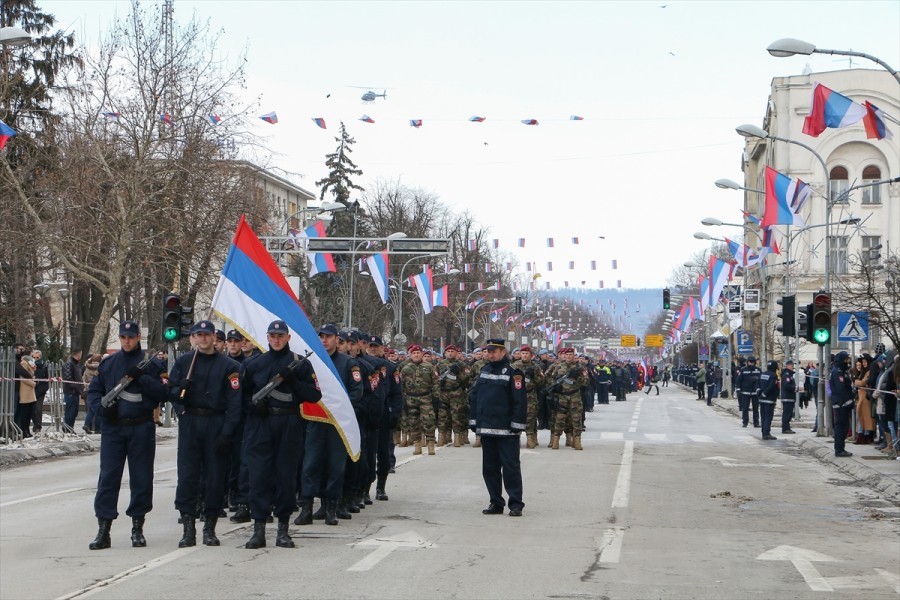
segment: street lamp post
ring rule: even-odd
[[[872,55],[860,52],[849,50],[839,50],[818,48],[813,44],[801,40],[790,38],[784,38],[775,41],[768,46],[767,50],[772,56],[779,57],[789,57],[797,54],[804,55],[809,55],[816,53],[835,55],[852,56],[865,58],[878,64],[884,68],[900,83],[900,73],[882,60]]]
[[[401,292],[399,302],[398,332],[395,337],[395,342],[399,344],[405,344],[407,339],[403,332],[403,322],[402,318],[403,314],[403,298]],[[427,254],[425,255],[421,255],[410,258],[401,268],[398,283],[399,288],[402,293],[402,287],[404,280],[404,273],[407,266],[414,261],[424,258],[428,258],[433,255]]]
[[[354,240],[352,248],[350,270],[350,281],[348,305],[348,313],[346,321],[348,329],[352,328],[354,283],[354,274],[356,270],[355,252],[366,242],[361,242],[357,244],[355,241],[356,233],[356,221],[357,219],[356,212],[354,212]],[[406,234],[402,232],[396,232],[389,235],[386,239],[391,240],[406,238]]]
[[[487,288],[483,290],[475,290],[467,295],[465,306],[463,307],[465,312],[468,305],[472,296],[480,292],[487,291],[494,291],[498,290],[498,286],[495,284],[493,284]],[[464,339],[469,340],[469,326],[468,315],[465,315],[465,326]],[[472,311],[472,323],[473,329],[475,324],[474,314],[477,307]],[[468,340],[466,343],[466,347],[468,347]]]

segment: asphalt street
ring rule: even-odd
[[[522,518],[481,515],[487,503],[478,448],[439,448],[435,456],[412,456],[412,448],[397,448],[398,468],[388,481],[389,501],[376,503],[338,526],[315,525],[291,528],[297,549],[274,548],[274,525],[269,525],[269,548],[244,550],[250,526],[220,522],[221,547],[176,548],[181,531],[173,505],[176,478],[174,437],[162,435],[157,449],[154,508],[145,526],[148,548],[131,548],[125,485],[109,551],[87,550],[97,528],[92,509],[99,457],[94,453],[37,461],[0,471],[0,599],[53,598],[535,598],[858,598],[895,600],[900,594],[900,511],[898,504],[785,440],[762,442],[758,429],[743,429],[733,414],[694,400],[693,394],[671,386],[658,395],[630,394],[627,401],[598,406],[588,416],[582,451],[548,449],[549,432],[540,432],[541,448],[522,451],[526,507]]]

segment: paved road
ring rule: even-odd
[[[337,526],[291,527],[298,549],[244,550],[248,526],[220,525],[221,548],[176,549],[181,530],[173,507],[175,440],[162,440],[157,451],[155,509],[147,519],[148,548],[131,549],[125,514],[113,525],[113,549],[93,553],[86,548],[96,529],[91,510],[99,456],[92,454],[45,461],[0,471],[0,598],[425,598],[889,598],[900,595],[900,516],[897,505],[784,441],[762,442],[756,429],[743,429],[732,415],[705,405],[678,388],[663,388],[661,396],[638,394],[588,413],[583,452],[546,449],[547,432],[541,432],[542,447],[522,452],[526,505],[522,519],[479,514],[488,501],[480,474],[480,451],[472,448],[439,448],[436,456],[411,457],[411,449],[397,449],[399,469],[388,481],[389,502],[379,502]]]

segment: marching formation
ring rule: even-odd
[[[266,523],[276,522],[275,546],[294,548],[289,529],[290,517],[299,511],[293,523],[301,527],[319,519],[333,526],[357,513],[375,500],[387,502],[386,482],[395,464],[394,447],[414,446],[413,454],[435,455],[435,446],[482,447],[484,480],[491,500],[484,514],[501,514],[508,504],[510,516],[520,516],[524,507],[519,459],[520,434],[525,434],[527,448],[536,448],[538,429],[551,429],[550,448],[558,450],[561,443],[580,451],[585,411],[592,411],[595,401],[624,400],[626,392],[638,390],[645,376],[642,366],[593,360],[562,347],[558,357],[523,346],[509,354],[503,340],[495,339],[468,355],[456,346],[447,346],[442,355],[414,344],[404,351],[385,347],[380,337],[327,324],[318,329],[319,339],[339,375],[354,410],[362,441],[359,457],[349,456],[338,428],[303,407],[323,398],[315,371],[307,357],[290,351],[290,332],[284,320],[271,321],[267,329],[267,352],[261,352],[237,330],[222,332],[209,320],[198,321],[190,328],[191,351],[180,354],[168,374],[161,354],[151,356],[142,349],[140,329],[135,321],[123,321],[118,329],[121,350],[102,360],[88,388],[87,403],[99,411],[96,427],[101,433],[100,473],[94,507],[99,529],[90,549],[109,549],[125,463],[129,468],[131,497],[125,514],[132,519],[131,542],[134,547],[145,547],[144,522],[153,505],[153,474],[159,406],[171,401],[178,424],[176,508],[183,531],[178,548],[197,545],[197,520],[202,522],[201,542],[208,546],[219,546],[216,525],[232,509],[231,522],[254,524],[246,549],[266,547]],[[657,380],[655,368],[647,379]],[[510,499],[502,496],[503,484]]]

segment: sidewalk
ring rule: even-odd
[[[812,433],[814,411],[808,408],[804,410],[800,421],[792,420],[792,429],[798,433],[791,435],[780,434],[781,404],[778,401],[772,432],[779,439],[803,449],[820,461],[834,466],[840,471],[895,500],[900,500],[900,462],[875,449],[874,445],[855,445],[848,441],[845,449],[854,454],[847,458],[834,457],[833,437],[818,437],[816,433]],[[737,400],[733,398],[713,398],[713,405],[740,418]]]

